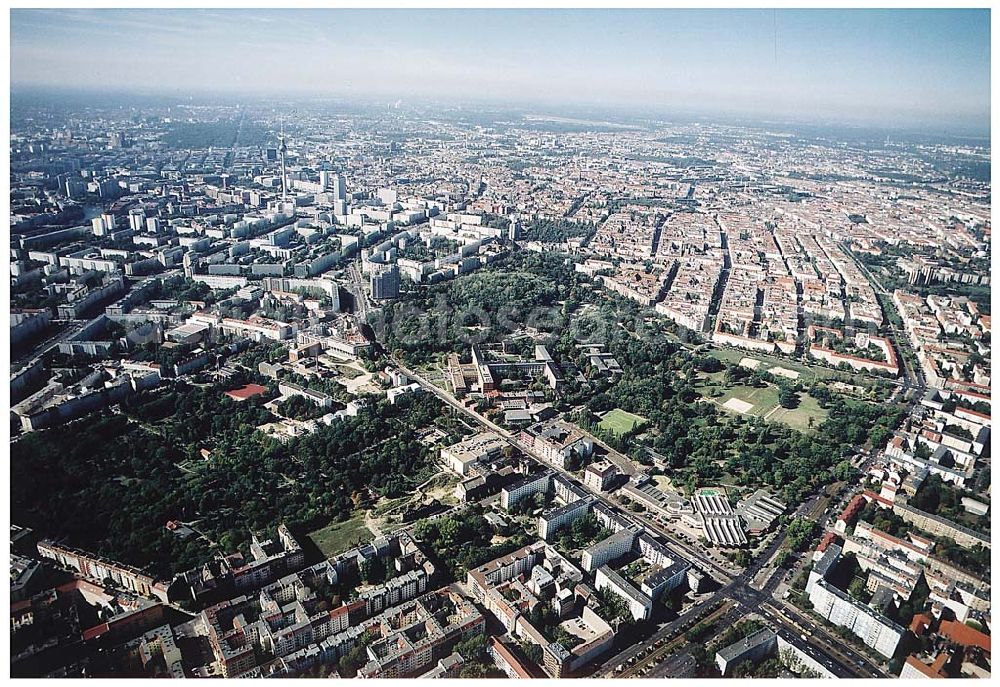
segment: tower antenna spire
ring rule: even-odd
[[[286,161],[286,154],[287,148],[283,131],[283,118],[279,116],[280,128],[280,134],[279,139],[280,143],[279,150],[281,170],[282,202],[287,201],[287,184]]]

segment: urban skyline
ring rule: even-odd
[[[989,10],[949,10],[203,10],[12,10],[11,84],[119,88],[175,93],[335,95],[390,98],[435,97],[456,101],[552,105],[629,107],[691,113],[791,118],[983,132],[989,130]]]

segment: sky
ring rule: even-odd
[[[929,125],[988,131],[990,104],[990,10],[192,10],[53,10],[11,10],[11,87],[41,86],[101,90],[136,90],[169,94],[288,94],[504,103],[542,107],[590,105],[695,113],[788,118],[907,127]]]

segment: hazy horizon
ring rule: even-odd
[[[11,10],[11,84],[14,89],[62,89],[142,93],[148,95],[283,96],[429,100],[542,107],[590,108],[834,122],[885,127],[990,132],[990,10],[184,10]]]

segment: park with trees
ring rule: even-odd
[[[358,414],[283,443],[256,432],[256,427],[275,418],[256,398],[239,403],[224,396],[224,385],[194,386],[183,382],[139,395],[123,405],[121,414],[101,413],[61,427],[28,434],[11,444],[11,478],[25,487],[12,494],[12,521],[52,537],[63,537],[73,545],[167,576],[209,559],[213,548],[227,552],[246,547],[251,531],[269,531],[284,521],[298,534],[350,517],[359,505],[377,499],[403,496],[438,471],[431,448],[418,439],[419,430],[432,426],[450,426],[438,400],[428,395],[410,395],[391,405],[382,399],[371,403]],[[165,529],[169,520],[189,521],[202,536],[182,538]]]

